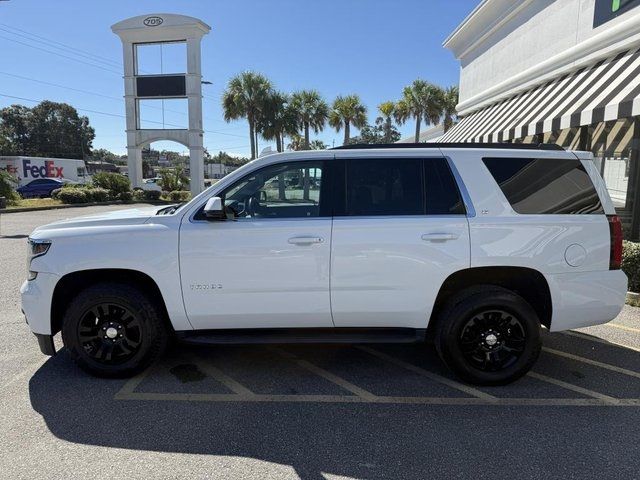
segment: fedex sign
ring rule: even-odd
[[[59,167],[55,166],[55,162],[51,160],[46,160],[43,166],[32,165],[30,159],[23,159],[22,162],[23,178],[63,178],[63,167]]]

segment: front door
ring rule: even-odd
[[[463,202],[447,160],[443,158],[421,158],[416,156],[405,158],[351,158],[349,152],[338,153],[338,158],[342,157],[346,188],[343,211],[337,209],[333,227],[332,246],[331,294],[333,318],[336,327],[385,327],[426,328],[434,301],[444,280],[455,271],[469,267],[470,257],[469,230]]]
[[[329,277],[331,233],[331,217],[327,210],[329,198],[326,192],[329,186],[323,179],[325,161],[298,161],[267,166],[250,173],[220,193],[230,218],[226,220],[208,221],[200,214],[183,219],[180,234],[180,263],[183,297],[189,320],[196,329],[332,327],[330,306]]]

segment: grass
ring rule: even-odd
[[[17,203],[7,206],[8,209],[23,208],[46,207],[50,207],[55,206],[62,205],[61,201],[48,198],[32,198],[30,199],[21,199],[17,201]]]

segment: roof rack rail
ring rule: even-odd
[[[415,148],[432,149],[447,148],[480,149],[503,149],[526,150],[539,150],[564,151],[564,148],[555,144],[543,144],[489,143],[393,143],[391,144],[353,144],[340,146],[332,148],[331,150],[373,149],[392,149]]]

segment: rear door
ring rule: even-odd
[[[448,161],[434,152],[431,157],[413,152],[400,159],[373,153],[365,159],[347,151],[337,153],[338,162],[345,187],[336,191],[332,240],[331,297],[333,319],[336,327],[393,327],[426,328],[433,304],[442,283],[452,273],[470,265],[469,233],[465,207]]]

